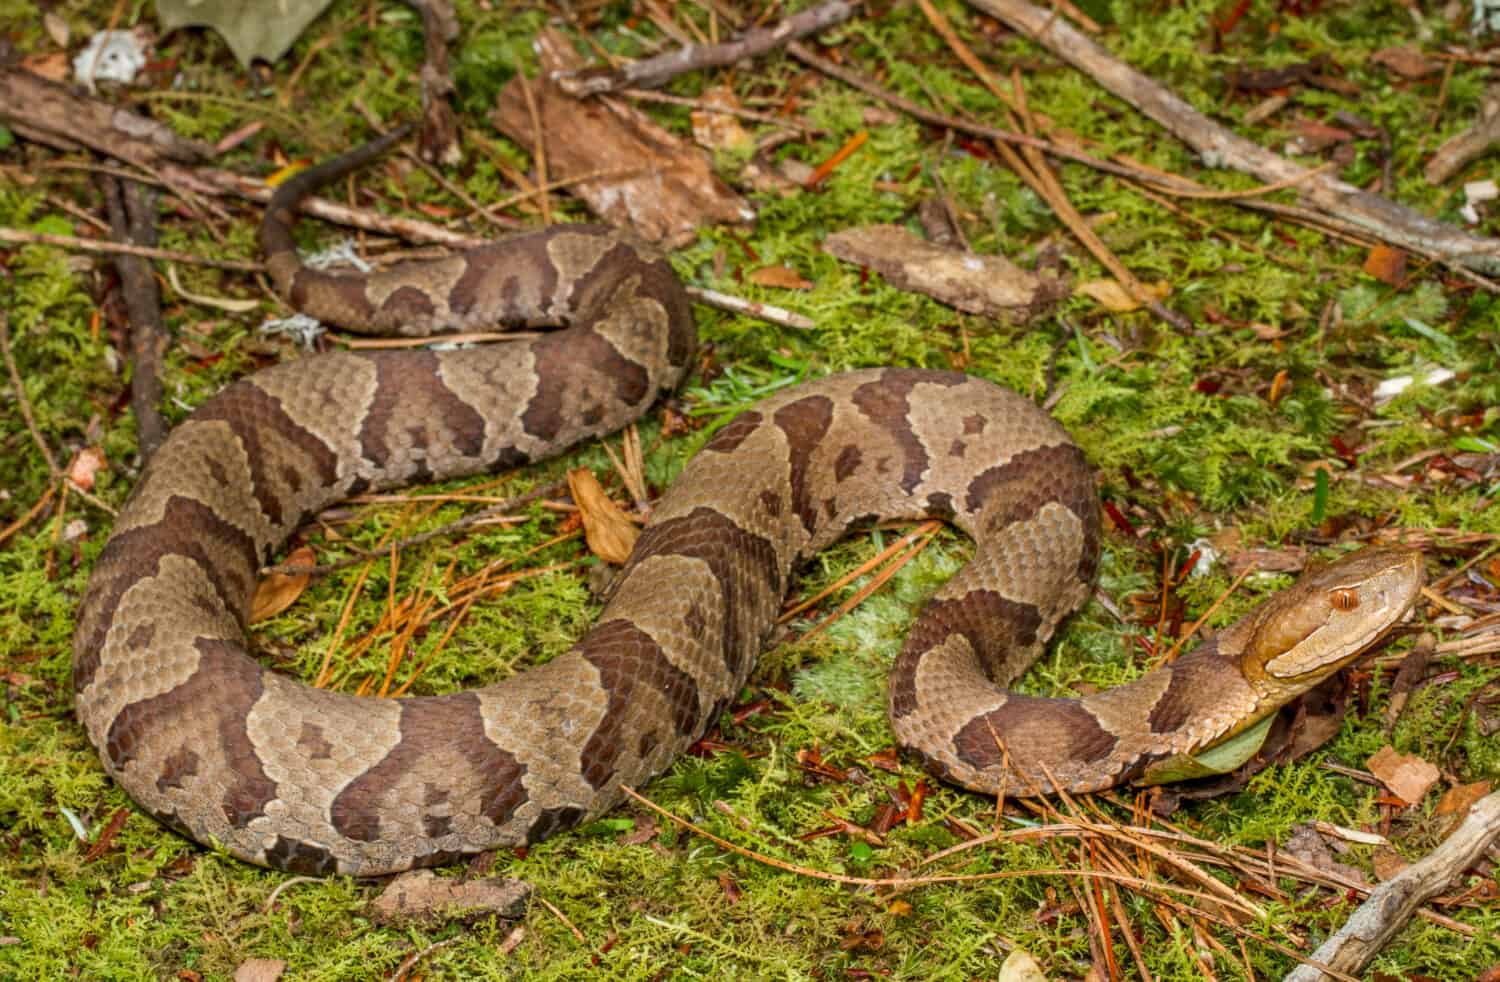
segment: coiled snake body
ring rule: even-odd
[[[565,655],[492,686],[445,696],[368,699],[310,688],[259,666],[246,651],[243,626],[258,569],[304,519],[348,494],[533,461],[625,424],[683,377],[695,344],[689,304],[666,263],[595,227],[559,227],[446,259],[359,277],[313,273],[299,264],[288,233],[296,198],[383,151],[388,139],[300,175],[273,200],[261,235],[271,273],[294,305],[330,323],[410,333],[504,321],[568,327],[533,340],[469,350],[322,354],[259,372],[224,389],[176,429],[147,466],[94,570],[80,613],[73,664],[78,713],[107,770],[146,811],[187,835],[252,862],[299,872],[373,874],[442,863],[465,853],[535,841],[605,811],[698,739],[746,681],[796,565],[866,516],[946,517],[975,538],[975,557],[927,604],[890,678],[890,715],[898,738],[941,776],[982,791],[1090,790],[1141,777],[1252,725],[1289,697],[1336,669],[1388,628],[1412,602],[1422,573],[1414,554],[1369,550],[1311,576],[1197,650],[1129,685],[1080,700],[1024,698],[1003,689],[1089,593],[1099,559],[1098,507],[1088,464],[1060,426],[1023,398],[973,376],[896,367],[834,375],[775,396],[720,428],[658,504],[595,627]]]

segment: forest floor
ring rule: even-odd
[[[288,978],[791,978],[994,979],[1012,949],[1029,951],[1052,978],[1264,978],[1281,976],[1342,922],[1367,887],[1434,847],[1463,806],[1500,774],[1500,678],[1488,615],[1499,609],[1500,302],[1453,270],[1220,200],[1165,196],[1073,162],[1053,161],[1062,192],[1107,248],[1178,317],[1174,324],[1097,287],[1111,275],[987,142],[923,123],[777,52],[748,64],[678,77],[664,91],[694,101],[713,85],[772,121],[740,121],[769,151],[715,149],[715,170],[758,211],[753,225],[706,227],[671,256],[685,282],[790,309],[814,322],[804,330],[697,306],[702,356],[684,387],[639,424],[648,490],[658,494],[713,428],[763,394],[825,372],[887,364],[964,369],[1046,403],[1098,468],[1108,539],[1098,593],[1022,683],[1037,695],[1091,692],[1146,672],[1218,600],[1206,627],[1229,624],[1312,562],[1376,541],[1425,547],[1434,591],[1390,644],[1350,673],[1346,716],[1322,748],[1197,801],[1126,789],[1040,811],[949,787],[896,756],[885,712],[885,674],[920,604],[970,553],[968,540],[944,530],[859,605],[837,610],[875,575],[866,570],[786,626],[711,736],[640,793],[687,826],[636,802],[541,844],[445,872],[518,876],[537,890],[524,920],[394,927],[374,924],[367,906],[383,885],[344,877],[294,881],[189,843],[142,814],[106,776],[73,713],[69,670],[74,613],[88,573],[140,468],[119,282],[109,257],[43,244],[0,246],[0,305],[33,427],[8,374],[0,384],[0,782],[0,978],[224,978],[253,958],[284,961]],[[1084,4],[1112,53],[1248,139],[1479,235],[1500,232],[1495,208],[1466,226],[1464,184],[1496,174],[1490,158],[1435,186],[1422,169],[1439,144],[1473,123],[1492,73],[1462,14],[1396,3],[1260,4],[1230,25],[1222,2]],[[258,649],[280,669],[343,691],[370,691],[388,677],[423,694],[486,684],[565,651],[597,614],[587,549],[561,492],[505,524],[471,529],[316,579],[289,609],[250,627]],[[336,0],[282,60],[247,73],[215,33],[180,29],[154,44],[145,76],[109,97],[208,143],[258,123],[217,165],[257,177],[334,154],[371,136],[368,119],[416,118],[422,19],[394,0]],[[586,58],[647,55],[716,24],[696,3],[525,4],[461,0],[453,68],[463,161],[442,175],[480,203],[512,196],[534,161],[489,123],[499,89],[518,72],[535,75],[534,37],[559,24]],[[829,232],[881,222],[916,226],[919,204],[942,195],[973,251],[1055,269],[1074,287],[1055,312],[1026,324],[962,313],[825,253]],[[1088,150],[1239,192],[1258,181],[1216,169],[1080,71],[959,2],[939,9],[999,80],[1016,73],[1037,123]],[[166,417],[174,424],[229,381],[302,352],[259,326],[288,312],[249,273],[163,261]],[[813,49],[921,104],[1002,127],[1004,110],[915,4],[879,2],[818,37]],[[524,471],[424,488],[339,510],[304,538],[320,563],[384,545],[589,467],[624,501],[610,456],[598,442]],[[1500,962],[1500,902],[1488,863],[1379,955],[1370,978],[1473,978]],[[0,126],[0,228],[96,238],[103,208],[93,179],[61,154]],[[107,25],[155,28],[151,5],[59,0],[42,23],[28,0],[0,0],[0,35],[40,67]],[[158,212],[162,247],[203,257],[254,260],[258,206],[224,198],[204,214],[169,191]],[[448,186],[394,155],[353,176],[360,203],[491,236]],[[503,556],[517,575],[490,600],[408,636],[390,628],[393,609],[443,598],[462,577]],[[873,559],[907,530],[880,526],[845,538],[804,569],[792,595],[807,598]],[[1386,718],[1397,670],[1421,629],[1438,643],[1395,723]],[[103,456],[89,500],[59,488],[38,441],[65,467],[86,450]],[[814,187],[752,188],[751,163],[795,175],[853,146]],[[1435,776],[1406,801],[1377,772],[1388,751]],[[691,140],[690,106],[639,102],[662,127]],[[833,882],[823,876],[958,878],[896,889]],[[308,250],[352,233],[305,219],[298,234]],[[544,208],[533,194],[504,210],[521,225],[540,225]],[[582,204],[555,192],[545,210],[555,220],[585,220]],[[1262,91],[1265,71],[1312,64]],[[1256,199],[1295,204],[1295,187]]]

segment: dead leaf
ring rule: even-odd
[[[236,967],[233,977],[234,982],[276,982],[281,977],[287,966],[286,962],[280,959],[252,958],[242,962]]]
[[[28,56],[22,60],[21,64],[27,71],[53,82],[66,82],[69,72],[69,62],[66,52],[52,52],[45,54],[39,54]]]
[[[62,48],[67,48],[70,37],[70,31],[67,21],[54,11],[47,11],[43,16],[43,25],[49,36],[55,44]]]
[[[753,144],[753,138],[734,115],[726,112],[714,112],[713,108],[740,109],[740,104],[732,89],[726,86],[715,86],[701,94],[699,101],[710,108],[702,110],[695,110],[690,114],[690,118],[695,142],[708,149],[734,151],[741,150]]]
[[[813,286],[812,282],[806,279],[797,271],[786,266],[765,266],[752,271],[746,276],[750,281],[759,285],[788,289],[809,289]]]
[[[1297,120],[1291,125],[1297,134],[1289,144],[1289,152],[1295,154],[1315,154],[1334,146],[1354,140],[1354,134],[1346,129],[1328,125],[1318,121],[1306,118]]]
[[[1375,877],[1380,881],[1388,881],[1406,869],[1410,864],[1398,853],[1388,846],[1380,846],[1375,849],[1372,858],[1372,866]]]
[[[1415,754],[1401,754],[1388,744],[1365,761],[1367,769],[1393,794],[1409,805],[1419,803],[1440,776],[1438,768]]]
[[[516,920],[524,915],[533,889],[530,884],[514,879],[495,877],[464,881],[438,876],[429,870],[419,870],[397,876],[368,907],[373,920],[382,925],[415,924],[431,926],[452,921],[470,922],[489,915]]]
[[[941,246],[924,240],[900,225],[875,225],[844,230],[828,236],[823,243],[824,250],[838,258],[875,270],[896,288],[922,293],[965,312],[1026,322],[1051,310],[1067,293],[1060,280],[1038,276],[997,255],[980,255]]]
[[[255,623],[269,618],[284,611],[294,603],[309,583],[309,574],[293,574],[271,573],[258,583],[252,603],[250,622]],[[316,563],[316,555],[310,546],[300,546],[286,557],[284,565],[310,566]]]
[[[1280,851],[1300,860],[1315,869],[1364,885],[1368,880],[1360,870],[1337,861],[1324,838],[1311,825],[1303,824],[1295,827]]]
[[[555,30],[545,29],[532,42],[542,64],[538,79],[514,78],[502,88],[491,119],[506,136],[531,152],[542,142],[550,180],[573,180],[566,192],[582,199],[603,222],[631,230],[645,240],[675,246],[695,239],[700,226],[754,221],[753,207],[715,175],[707,153],[665,129],[625,101],[607,97],[579,100],[567,95],[550,79],[584,66],[568,39]],[[539,126],[535,125],[526,93],[528,85]]]
[[[1491,791],[1491,781],[1482,780],[1452,787],[1441,796],[1433,812],[1434,817],[1453,815],[1463,817],[1473,804]]]
[[[1370,249],[1362,266],[1364,272],[1387,285],[1399,287],[1405,282],[1407,269],[1407,254],[1402,250],[1383,244],[1377,244]]]
[[[610,499],[592,472],[585,468],[569,470],[567,478],[572,498],[577,505],[584,527],[586,541],[592,553],[608,563],[619,565],[625,562],[639,535],[639,529],[616,503]]]
[[[1001,965],[998,975],[998,982],[1048,982],[1047,976],[1035,958],[1022,949],[1018,948],[1012,950]]]
[[[1403,78],[1418,79],[1437,73],[1442,67],[1439,62],[1429,59],[1413,46],[1397,46],[1380,50],[1369,57],[1370,61],[1384,67]]]
[[[68,466],[67,477],[73,484],[85,491],[92,491],[95,486],[97,473],[107,466],[107,458],[100,447],[92,446],[80,450]]]
[[[328,6],[331,0],[157,0],[156,8],[164,33],[186,26],[210,26],[223,37],[242,66],[248,68],[252,60],[260,58],[272,64],[279,59],[308,25]]]
[[[1126,287],[1113,277],[1080,283],[1075,289],[1075,294],[1083,294],[1093,299],[1111,312],[1120,313],[1133,311],[1141,308],[1142,302],[1130,294]],[[1170,294],[1170,286],[1165,280],[1154,284],[1142,284],[1146,292],[1153,299],[1160,301]]]

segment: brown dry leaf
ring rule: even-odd
[[[1075,288],[1075,294],[1083,294],[1094,300],[1111,312],[1124,313],[1140,309],[1142,303],[1127,290],[1117,279],[1105,278],[1081,283]],[[1170,285],[1165,280],[1154,284],[1142,284],[1149,297],[1159,301],[1170,295]]]
[[[1472,805],[1491,791],[1491,782],[1486,779],[1467,784],[1459,785],[1451,788],[1441,796],[1433,812],[1434,817],[1451,815],[1460,816],[1466,815]]]
[[[373,920],[382,925],[405,924],[434,925],[451,921],[472,921],[491,914],[508,920],[523,917],[533,889],[530,884],[514,879],[494,877],[464,881],[438,876],[429,870],[419,870],[397,876],[368,907]]]
[[[1309,824],[1296,825],[1281,850],[1320,871],[1334,874],[1360,884],[1368,882],[1365,875],[1358,869],[1338,861],[1324,838]]]
[[[272,573],[258,583],[252,604],[250,622],[255,623],[272,617],[284,611],[294,603],[309,583],[310,576],[306,574],[292,574]],[[284,565],[312,566],[316,561],[315,552],[308,546],[300,546],[286,557]]]
[[[600,219],[617,227],[629,228],[645,240],[675,246],[696,239],[699,226],[754,221],[753,207],[715,175],[708,154],[660,126],[631,105],[610,96],[579,100],[565,94],[551,79],[558,73],[581,69],[584,63],[565,36],[548,28],[538,35],[534,43],[542,71],[537,79],[514,78],[502,88],[491,119],[504,134],[530,152],[535,152],[539,128],[549,181],[573,179],[566,192],[583,200]],[[528,104],[535,105],[537,126]]]
[[[1029,273],[999,255],[980,255],[931,243],[898,225],[875,225],[844,230],[826,237],[823,250],[836,257],[877,271],[894,287],[929,296],[962,311],[1020,322],[1028,321],[1053,309],[1068,291],[1061,281]]]
[[[1429,59],[1413,46],[1398,46],[1380,50],[1371,56],[1370,60],[1407,79],[1418,79],[1437,73],[1443,67],[1439,62]]]
[[[609,497],[591,471],[585,468],[569,470],[567,478],[572,498],[577,505],[584,525],[586,541],[592,553],[608,563],[619,565],[625,562],[639,535],[639,530],[620,507]]]
[[[1388,846],[1379,846],[1375,850],[1372,857],[1372,865],[1375,876],[1380,882],[1388,881],[1406,869],[1410,864],[1398,853]]]
[[[47,11],[43,16],[43,25],[49,36],[58,47],[67,48],[70,37],[70,30],[67,22],[60,15],[53,11]]]
[[[753,137],[744,128],[736,117],[726,112],[713,112],[713,108],[739,109],[740,103],[732,90],[726,86],[716,86],[704,92],[699,100],[711,108],[704,110],[694,110],[690,115],[694,140],[704,148],[734,151],[743,149],[753,144]]]
[[[788,289],[809,289],[814,285],[794,269],[784,266],[765,266],[752,271],[746,276],[750,281],[759,285]]]
[[[97,473],[107,466],[107,460],[101,448],[93,446],[79,451],[68,466],[67,477],[73,484],[86,491],[94,490]]]
[[[1409,805],[1419,803],[1440,776],[1440,772],[1437,767],[1414,754],[1401,754],[1388,744],[1366,761],[1366,768],[1393,794]]]
[[[236,967],[233,977],[234,982],[277,982],[285,971],[287,963],[281,959],[251,958],[242,962]]]
[[[1377,244],[1371,248],[1364,261],[1362,268],[1365,273],[1390,286],[1400,286],[1406,281],[1407,263],[1407,254],[1402,250],[1383,244]]]
[[[21,63],[22,67],[29,72],[53,82],[66,82],[70,69],[69,62],[66,52],[59,51],[46,54],[38,54],[25,57]]]

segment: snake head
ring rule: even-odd
[[[1425,581],[1422,553],[1398,548],[1366,548],[1328,565],[1311,569],[1291,588],[1279,594],[1248,618],[1241,667],[1246,678],[1261,689],[1306,689],[1346,665],[1400,621],[1415,602]]]

